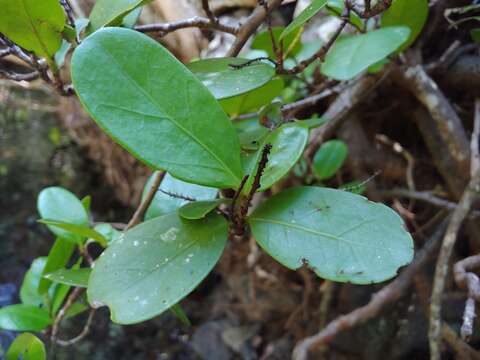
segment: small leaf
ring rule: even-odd
[[[345,4],[344,0],[328,0],[327,5],[329,9],[331,14],[337,17],[341,17],[342,16],[345,5]],[[364,24],[361,18],[353,12],[351,10],[350,14],[349,21],[358,28],[363,28],[363,24]]]
[[[189,63],[187,67],[211,92],[217,100],[223,99],[242,94],[258,88],[265,84],[273,78],[275,74],[275,68],[269,64],[261,63],[251,64],[238,69],[233,69],[230,65],[238,65],[246,63],[248,59],[232,58],[212,58],[210,59],[199,60]]]
[[[52,272],[61,268],[65,267],[69,260],[75,248],[75,244],[71,242],[61,238],[57,238],[48,255],[46,264],[43,270],[42,276],[48,273]],[[39,294],[45,294],[48,290],[52,282],[42,277],[39,284]]]
[[[70,286],[66,285],[57,285],[57,286],[50,288],[53,289],[54,287],[54,291],[53,296],[51,300],[51,311],[52,317],[57,314],[61,307],[71,288]]]
[[[222,188],[238,188],[242,174],[238,138],[230,121],[216,100],[200,81],[161,45],[149,37],[133,30],[121,28],[107,28],[98,31],[86,38],[75,50],[72,61],[72,77],[75,88],[85,109],[110,136],[140,160],[155,169],[163,169],[180,179],[198,184]]]
[[[38,210],[42,218],[83,226],[87,226],[89,222],[88,215],[79,199],[73,194],[67,190],[59,187],[49,187],[42,190],[38,196],[37,205]],[[81,236],[76,235],[55,226],[47,226],[55,235],[74,242],[79,243],[83,240]]]
[[[45,347],[42,341],[32,334],[28,333],[24,333],[17,336],[9,348],[6,354],[6,360],[46,360],[46,352]]]
[[[187,326],[191,326],[192,325],[190,320],[187,315],[183,309],[179,304],[174,304],[170,309],[175,316],[185,325]]]
[[[133,29],[136,24],[137,23],[142,11],[142,7],[138,7],[123,18],[122,23],[121,25],[124,27]]]
[[[124,324],[138,323],[158,315],[171,307],[193,290],[213,268],[222,253],[227,236],[227,224],[221,216],[213,214],[201,220],[189,221],[181,219],[175,212],[143,223],[126,232],[124,238],[112,243],[97,261],[90,278],[87,293],[90,304],[94,307],[106,305],[110,308],[112,320],[117,323]]]
[[[0,329],[15,331],[40,331],[44,329],[52,323],[52,321],[47,310],[32,305],[18,304],[16,305],[12,305],[0,308]]]
[[[91,197],[92,196],[88,195],[81,199],[81,202],[84,208],[88,215],[89,212],[90,214],[91,202]]]
[[[474,43],[480,43],[480,28],[477,28],[470,30],[470,35]]]
[[[114,228],[111,224],[105,223],[100,223],[95,225],[94,230],[100,234],[107,239],[108,244],[119,239],[122,235],[123,233],[120,231]]]
[[[0,0],[0,33],[2,33],[15,43],[41,57],[52,59],[61,46],[62,40],[62,32],[65,25],[66,16],[58,0]]]
[[[293,31],[280,40],[280,36],[285,28],[283,27],[272,27],[273,35],[278,48],[280,48],[280,44],[283,44],[283,58],[291,57],[294,56],[300,52],[302,47],[300,40],[301,34],[304,29],[300,28],[295,31]],[[266,30],[256,35],[252,41],[251,48],[265,51],[270,58],[275,59],[276,55],[274,52],[270,32]]]
[[[315,176],[320,180],[325,180],[330,178],[335,175],[338,170],[343,164],[347,156],[348,152],[347,145],[343,141],[339,140],[331,140],[326,142],[325,142],[315,154],[313,160],[313,171]]]
[[[262,248],[278,261],[291,269],[297,269],[306,264],[319,276],[328,280],[358,284],[364,284],[382,282],[395,276],[398,268],[409,263],[413,256],[413,241],[409,233],[405,231],[403,221],[393,210],[382,204],[374,203],[361,196],[338,190],[315,187],[298,187],[288,189],[272,197],[258,207],[248,220],[252,228],[253,235]]]
[[[152,0],[97,0],[89,16],[90,22],[89,31],[93,32],[104,26],[117,26],[121,24],[124,17],[139,7],[151,1]]]
[[[182,218],[192,220],[202,219],[211,212],[219,205],[223,202],[225,202],[225,199],[215,199],[217,200],[191,202],[184,205],[178,209],[178,213]]]
[[[269,134],[264,140],[262,145],[255,155],[251,156],[247,162],[245,170],[246,174],[255,174],[258,164],[260,160],[264,145],[271,144],[272,148],[269,155],[267,164],[263,172],[260,182],[261,185],[258,191],[263,191],[269,188],[289,172],[301,156],[308,140],[308,128],[298,123],[290,123],[282,126]],[[253,182],[253,176],[250,176],[244,188],[245,193],[249,191]]]
[[[285,28],[281,34],[279,39],[281,40],[291,33],[299,29],[322,9],[326,4],[328,0],[312,0],[312,2]]]
[[[80,38],[82,34],[82,32],[86,29],[90,22],[91,21],[87,18],[79,18],[75,20],[75,29],[77,38]]]
[[[314,117],[309,119],[303,120],[299,120],[300,123],[306,126],[310,129],[311,129],[322,126],[323,125],[329,120],[323,117]]]
[[[59,50],[55,53],[54,58],[54,60],[58,68],[64,67],[63,66],[65,62],[65,58],[67,54],[71,47],[71,44],[67,41],[66,40],[62,40],[62,44]]]
[[[177,179],[166,173],[161,185],[145,215],[145,220],[147,220],[173,212],[190,201],[183,198],[190,198],[196,201],[208,200],[212,200],[216,198],[218,191],[217,189],[194,184],[187,183]],[[155,174],[153,174],[147,182],[145,186],[142,198],[143,199],[151,188],[151,184]],[[179,197],[174,197],[176,195]]]
[[[86,288],[88,284],[88,280],[90,276],[91,272],[91,268],[82,268],[78,269],[59,269],[54,272],[50,273],[44,275],[44,277],[54,282],[67,285],[78,287],[82,287]]]
[[[323,74],[337,80],[347,80],[351,79],[365,70],[371,65],[383,59],[392,53],[409,38],[410,30],[406,27],[389,27],[372,31],[365,34],[344,37],[337,40],[332,48],[328,53],[324,62],[321,68]]]
[[[80,314],[89,309],[91,308],[87,305],[81,302],[76,302],[69,308],[68,308],[65,314],[65,319],[68,319]]]
[[[270,130],[260,124],[257,117],[252,118],[233,122],[236,129],[240,140],[241,148],[247,150],[257,150],[262,143],[264,138],[268,135],[269,131]]]
[[[87,238],[94,240],[102,246],[105,247],[108,245],[107,240],[104,236],[93,229],[86,226],[81,226],[73,224],[66,223],[64,222],[45,219],[41,219],[37,221],[39,222],[56,228],[59,228],[73,234],[79,235],[80,237]]]
[[[428,0],[394,0],[391,6],[382,14],[381,27],[406,26],[411,30],[408,40],[397,49],[397,52],[401,52],[410,46],[416,39],[421,32],[427,20],[429,9]]]
[[[43,305],[44,301],[43,296],[39,292],[39,285],[42,274],[46,264],[47,258],[45,257],[39,257],[33,261],[29,269],[25,275],[20,290],[20,299],[23,304],[38,306]]]

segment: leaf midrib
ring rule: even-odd
[[[48,50],[46,46],[43,42],[36,28],[33,23],[32,18],[26,6],[25,1],[26,0],[20,0],[22,4],[22,6],[26,15],[27,19],[32,31],[37,39],[41,47],[45,53],[48,57],[52,57]]]

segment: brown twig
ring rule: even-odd
[[[358,6],[358,5],[353,4],[352,7],[352,11],[358,16],[363,19],[368,19],[375,16],[379,15],[390,7],[393,1],[394,0],[382,0],[378,2],[372,7],[371,7],[369,3],[367,8],[367,6],[364,7],[363,12]]]
[[[422,249],[418,251],[412,263],[392,282],[373,295],[369,303],[345,315],[340,316],[331,322],[322,330],[318,333],[303,340],[294,347],[293,360],[307,360],[309,351],[315,347],[328,344],[341,332],[351,329],[378,315],[387,305],[394,302],[405,295],[406,291],[411,284],[414,276],[427,262],[438,247],[440,241],[445,228],[445,222],[443,222],[427,242]]]
[[[135,27],[135,30],[145,33],[156,32],[160,33],[162,36],[174,31],[185,28],[196,27],[202,29],[212,29],[232,34],[234,35],[238,33],[239,29],[237,27],[224,24],[219,21],[213,21],[209,18],[197,16],[190,18],[168,23],[151,24],[143,25],[139,25]]]
[[[85,338],[89,333],[90,329],[96,310],[96,309],[91,308],[86,322],[85,325],[80,333],[76,336],[70,339],[66,340],[56,339],[56,344],[60,345],[61,346],[70,346],[75,344],[79,342]]]
[[[165,175],[165,171],[158,171],[155,175],[153,180],[152,185],[147,195],[135,212],[131,219],[127,225],[124,231],[128,230],[141,222],[147,210],[156,194],[161,183]]]
[[[480,150],[479,146],[480,136],[480,98],[475,98],[475,104],[474,125],[470,145],[471,156],[471,160],[470,171],[472,177],[480,167]]]
[[[68,22],[72,27],[75,27],[75,19],[74,17],[72,8],[69,3],[68,0],[60,0],[60,3],[64,10],[67,16]]]
[[[215,15],[211,9],[209,4],[209,0],[202,0],[202,7],[205,13],[212,23],[218,22],[218,18]]]
[[[27,73],[18,73],[1,69],[0,70],[0,78],[16,81],[30,81],[38,79],[40,75],[38,71],[34,71]]]
[[[56,344],[59,327],[61,322],[65,316],[68,310],[82,293],[86,289],[78,287],[77,286],[70,294],[62,307],[59,311],[56,317],[52,326],[51,339],[52,345]]]

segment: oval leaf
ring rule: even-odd
[[[90,20],[89,31],[92,32],[104,26],[116,26],[121,24],[124,17],[137,8],[151,1],[152,0],[97,0],[90,14],[89,19]]]
[[[0,329],[16,331],[40,331],[44,329],[52,323],[52,321],[47,310],[32,305],[18,304],[0,308]]]
[[[6,360],[46,360],[46,352],[45,347],[42,341],[32,334],[28,333],[23,333],[16,337],[8,350],[6,354]]]
[[[382,27],[405,26],[411,30],[409,38],[397,51],[400,52],[409,47],[416,39],[422,30],[427,20],[429,9],[428,0],[395,0],[389,8],[383,13],[381,23]]]
[[[227,225],[223,217],[213,214],[202,220],[191,221],[183,220],[175,212],[140,224],[126,232],[124,238],[114,242],[105,251],[96,263],[91,275],[87,292],[90,304],[95,307],[106,305],[110,308],[112,320],[123,325],[140,322],[158,315],[175,304],[193,290],[213,268],[222,253],[227,236]]]
[[[226,200],[224,199],[215,199],[217,200],[205,201],[201,201],[191,202],[184,205],[178,209],[178,214],[183,218],[193,220],[201,219],[214,210],[220,204]]]
[[[88,226],[89,221],[87,212],[82,203],[74,194],[67,190],[59,187],[49,187],[42,190],[38,196],[37,205],[38,210],[42,218],[82,226]],[[70,232],[55,226],[47,225],[48,228],[56,235],[65,239],[76,242],[81,242],[83,237]]]
[[[312,0],[312,2],[284,29],[280,36],[280,40],[284,38],[289,34],[293,32],[301,27],[309,20],[319,12],[326,4],[328,0]]]
[[[75,50],[72,61],[72,78],[77,93],[87,111],[110,136],[139,159],[154,168],[166,170],[176,177],[189,182],[223,188],[235,188],[239,186],[242,175],[239,142],[232,125],[216,100],[200,81],[162,46],[147,36],[133,30],[121,28],[105,28],[91,35]]]
[[[249,218],[254,237],[263,249],[279,262],[291,269],[297,269],[305,264],[312,268],[318,276],[329,280],[362,284],[382,282],[395,276],[398,268],[409,263],[413,256],[413,241],[410,235],[404,228],[403,221],[393,210],[382,204],[374,203],[361,196],[338,190],[315,187],[295,187],[279,193],[259,206]]]
[[[207,87],[218,100],[242,94],[257,88],[265,84],[275,76],[275,69],[270,65],[263,63],[255,63],[237,69],[230,66],[231,64],[236,65],[244,64],[249,59],[231,58],[213,58],[209,59],[195,61],[187,65],[188,69],[193,72],[198,79]]]
[[[332,48],[328,53],[324,62],[321,68],[321,72],[325,75],[338,80],[347,80],[351,79],[365,70],[371,65],[383,59],[392,53],[407,40],[410,34],[410,30],[406,27],[388,27],[363,34],[345,37],[337,40]]]
[[[194,184],[187,183],[177,179],[168,174],[166,174],[152,202],[145,215],[145,220],[171,213],[190,201],[186,199],[192,199],[196,201],[207,200],[211,200],[215,199],[218,192],[217,189]],[[155,175],[154,173],[147,182],[144,189],[142,198],[144,198],[151,187],[151,184]]]
[[[52,59],[61,46],[62,40],[61,34],[65,25],[66,16],[58,0],[0,0],[0,32],[17,44],[41,57]]]
[[[87,288],[88,282],[91,272],[91,268],[81,268],[79,269],[60,269],[54,272],[44,275],[44,277],[54,282],[67,285]]]
[[[38,306],[42,306],[44,302],[44,298],[39,292],[39,285],[41,277],[47,261],[47,257],[39,257],[33,261],[29,269],[25,275],[20,289],[20,299],[23,304]]]
[[[325,142],[315,154],[313,160],[313,170],[314,174],[319,180],[323,180],[331,178],[343,164],[346,158],[348,153],[348,149],[346,144],[342,141],[338,140],[332,140]]]

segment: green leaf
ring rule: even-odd
[[[65,24],[66,16],[58,0],[0,0],[0,32],[17,44],[41,57],[52,59],[54,55],[60,48],[62,41],[62,32]]]
[[[284,38],[289,34],[299,29],[322,9],[326,4],[328,0],[312,0],[312,2],[284,29],[280,36],[280,40]]]
[[[89,222],[88,215],[79,199],[73,194],[67,190],[59,187],[49,187],[42,190],[38,196],[37,205],[38,210],[42,218],[82,226],[87,226]],[[58,227],[49,225],[48,227],[54,234],[67,240],[79,243],[82,241],[82,237],[71,233]]]
[[[145,215],[145,220],[147,220],[170,213],[175,211],[183,205],[189,202],[185,197],[193,199],[197,201],[206,200],[211,200],[215,199],[218,192],[217,189],[194,184],[187,183],[180,180],[176,179],[167,173],[164,178],[159,189]],[[155,175],[154,173],[147,182],[145,186],[142,198],[143,199],[151,188],[151,184]],[[170,195],[177,195],[181,197],[174,197]]]
[[[138,7],[123,18],[121,26],[128,28],[134,28],[140,16],[142,11],[142,7]]]
[[[79,18],[75,20],[75,27],[76,35],[79,39],[81,37],[82,33],[87,27],[89,25],[90,21],[88,18]]]
[[[480,28],[477,28],[470,30],[470,35],[474,43],[480,43]]]
[[[46,352],[45,347],[42,341],[32,334],[28,333],[23,333],[16,337],[6,354],[6,360],[46,360]]]
[[[52,290],[54,287],[53,297],[52,295],[51,304],[51,311],[52,317],[57,314],[61,307],[71,288],[70,286],[61,284],[51,288]]]
[[[54,58],[56,65],[59,68],[63,67],[63,66],[65,62],[65,58],[67,54],[71,47],[71,44],[67,41],[62,39],[62,43],[60,49],[55,53]]]
[[[397,49],[397,52],[401,52],[410,46],[416,39],[421,32],[427,20],[429,9],[428,0],[394,0],[392,4],[382,15],[381,24],[382,27],[405,26],[411,30],[408,40]]]
[[[237,130],[238,135],[240,140],[241,148],[247,150],[257,150],[262,143],[264,138],[268,135],[269,131],[268,129],[260,124],[257,117],[241,120],[234,122],[234,125]]]
[[[413,256],[413,241],[409,233],[405,230],[403,222],[399,215],[385,205],[372,202],[361,196],[338,190],[315,187],[297,187],[288,189],[272,197],[258,207],[248,220],[252,228],[253,235],[262,248],[279,262],[291,269],[297,269],[306,264],[319,276],[328,280],[361,284],[382,282],[395,276],[398,268],[409,263]]]
[[[69,260],[75,249],[75,244],[67,240],[61,238],[57,238],[49,253],[47,258],[47,262],[43,271],[42,276],[48,273],[52,272],[61,268],[65,267]],[[52,282],[42,277],[39,284],[39,293],[43,294],[47,292]]]
[[[67,269],[63,268],[51,273],[45,274],[44,277],[54,282],[67,285],[78,287],[82,287],[87,288],[88,282],[91,272],[91,268]]]
[[[275,74],[275,68],[269,64],[261,63],[254,63],[239,69],[232,68],[229,64],[237,65],[245,63],[250,60],[238,58],[212,58],[192,62],[186,67],[207,87],[217,100],[223,99],[242,94],[258,88],[265,84],[273,78]]]
[[[114,228],[111,224],[105,223],[100,223],[95,225],[94,230],[100,234],[107,239],[108,244],[119,239],[122,235],[122,232]]]
[[[83,106],[102,128],[115,140],[139,159],[154,168],[166,170],[179,179],[199,184],[223,188],[238,188],[242,174],[238,138],[230,121],[215,99],[199,80],[162,46],[144,34],[125,28],[107,28],[98,31],[85,39],[75,50],[72,61],[72,79]]]
[[[179,304],[174,304],[170,309],[175,316],[185,325],[190,326],[192,325],[190,320],[187,315],[183,309]]]
[[[81,302],[76,302],[66,311],[65,315],[65,319],[68,319],[74,317],[79,314],[91,308],[89,306]]]
[[[323,125],[329,120],[323,117],[314,117],[309,119],[303,120],[299,120],[300,123],[306,126],[310,129],[311,129],[322,126]]]
[[[345,4],[344,0],[328,0],[327,5],[327,6],[332,14],[333,15],[337,17],[341,17],[345,6]],[[352,12],[350,12],[350,16],[349,19],[352,24],[359,28],[363,28],[363,24],[364,24],[362,20],[359,16]]]
[[[178,213],[182,218],[192,220],[202,219],[211,212],[219,205],[227,199],[215,199],[217,200],[191,202],[184,205],[178,209]]]
[[[313,160],[313,171],[315,176],[320,180],[325,180],[330,178],[335,175],[338,170],[343,164],[348,154],[348,147],[343,141],[339,140],[332,140],[325,142],[315,154]]]
[[[39,285],[41,277],[47,261],[47,257],[39,257],[33,261],[29,269],[25,275],[20,290],[20,299],[23,304],[38,306],[43,305],[44,301],[43,296],[39,292]]]
[[[97,261],[90,278],[87,293],[90,304],[94,307],[106,305],[110,308],[112,320],[117,323],[124,324],[137,323],[151,318],[170,308],[194,289],[212,269],[218,260],[223,250],[227,236],[227,224],[221,216],[213,214],[201,220],[190,221],[181,219],[175,212],[143,223],[126,232],[124,238],[113,243]]]
[[[283,27],[272,27],[273,35],[278,48],[283,43],[283,58],[291,57],[294,56],[300,52],[302,47],[300,40],[301,34],[303,30],[302,28],[293,31],[287,35],[280,41],[280,37],[285,28]],[[270,32],[266,30],[256,35],[252,41],[251,48],[265,51],[271,59],[275,59],[276,57],[273,49],[271,37]]]
[[[270,103],[274,99],[279,96],[284,88],[284,82],[281,77],[274,77],[271,81],[260,87],[244,94],[220,100],[219,102],[223,109],[230,115],[235,116],[256,111],[261,107]]]
[[[32,305],[18,304],[16,305],[12,305],[0,308],[0,329],[16,331],[40,331],[44,329],[52,323],[52,321],[47,310]]]
[[[117,26],[121,24],[124,17],[137,8],[151,1],[152,0],[97,0],[90,14],[89,19],[90,19],[89,32],[93,32],[104,26]]]
[[[84,208],[88,215],[89,212],[90,214],[91,204],[91,197],[92,196],[88,195],[81,199],[81,202]]]
[[[337,40],[333,47],[328,53],[324,62],[321,68],[323,74],[337,80],[347,80],[351,79],[365,70],[371,65],[383,59],[393,52],[409,38],[410,30],[406,27],[389,27],[372,31],[365,34],[344,37]]]
[[[267,164],[263,172],[260,182],[261,185],[258,191],[263,191],[269,188],[289,172],[301,156],[308,140],[308,128],[298,123],[290,123],[282,126],[269,134],[264,140],[262,145],[255,155],[252,155],[247,162],[245,172],[248,174],[255,174],[259,162],[261,158],[263,147],[267,144],[271,144],[272,148],[269,155]],[[253,176],[249,177],[243,191],[247,192],[250,190],[253,182]]]
[[[73,224],[66,223],[64,222],[45,219],[41,219],[37,221],[39,222],[56,228],[59,228],[73,234],[79,235],[80,237],[87,238],[94,240],[102,246],[105,247],[108,245],[107,239],[101,234],[94,230],[86,226],[81,226]]]

